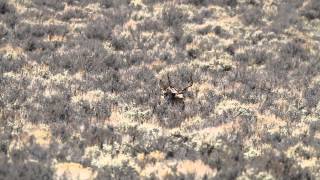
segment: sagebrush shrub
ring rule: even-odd
[[[180,8],[176,6],[171,4],[171,5],[166,6],[162,11],[162,19],[165,24],[170,27],[174,26],[178,26],[185,21],[186,21],[187,16]]]
[[[123,5],[127,6],[131,1],[132,0],[100,0],[100,4],[102,7],[109,8],[117,8],[118,6]]]
[[[70,21],[72,19],[82,19],[86,17],[87,15],[87,14],[79,9],[67,9],[69,10],[65,11],[57,16],[58,18],[64,21]]]
[[[107,18],[103,18],[101,17],[95,20],[91,21],[90,21],[85,32],[86,36],[90,39],[91,38],[102,40],[104,40],[109,39],[112,33],[112,25],[113,23]]]
[[[262,19],[264,15],[264,14],[260,7],[252,7],[248,6],[250,7],[243,7],[241,11],[243,12],[241,18],[244,23],[244,24],[249,25],[259,25],[263,23]]]
[[[52,0],[48,1],[44,0],[32,0],[32,4],[33,3],[38,6],[41,7],[45,7],[55,10],[60,11],[64,9],[65,5],[63,2],[62,4],[60,0]]]
[[[300,13],[308,19],[311,20],[316,19],[320,19],[320,1],[316,0],[311,0],[305,7],[302,11],[302,13]]]

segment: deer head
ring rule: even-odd
[[[167,73],[168,84],[165,84],[161,79],[159,83],[162,93],[166,101],[172,104],[181,103],[185,104],[184,103],[184,98],[185,100],[184,94],[188,89],[188,88],[192,86],[193,84],[192,76],[190,76],[190,80],[188,84],[188,85],[181,89],[178,89],[173,86],[169,76]]]

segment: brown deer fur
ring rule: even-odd
[[[193,84],[192,76],[190,76],[190,81],[187,86],[181,89],[178,89],[173,86],[169,76],[167,73],[168,83],[169,84],[165,84],[161,79],[159,83],[163,95],[165,100],[172,105],[182,105],[182,106],[184,110],[184,103],[185,97],[184,95],[188,88],[192,86]]]

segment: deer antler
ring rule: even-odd
[[[168,88],[168,84],[167,86],[161,79],[159,82],[160,89],[161,88],[162,90],[166,90],[164,89]]]
[[[172,88],[173,87],[171,83],[171,81],[168,73],[167,75],[168,83],[170,88]]]
[[[193,85],[193,82],[192,75],[190,76],[190,80],[188,84],[188,85],[181,90],[180,89],[179,93],[183,93],[184,92]]]

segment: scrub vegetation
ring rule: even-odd
[[[320,179],[320,0],[1,0],[0,5],[0,179],[202,179]],[[166,100],[159,82],[168,83],[167,76],[176,89],[183,89],[192,80],[193,84],[187,90],[175,95],[182,100],[183,108]],[[170,93],[174,95],[175,89],[169,89]]]

